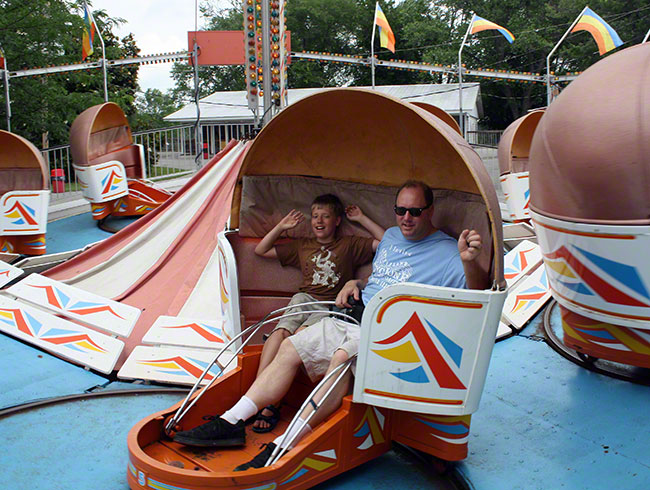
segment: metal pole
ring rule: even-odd
[[[193,44],[193,53],[194,75],[194,96],[197,114],[197,118],[195,126],[195,138],[197,149],[196,147],[197,154],[195,158],[195,163],[198,169],[201,167],[201,160],[203,152],[203,147],[202,128],[200,122],[200,105],[199,82],[198,59],[198,53],[199,47],[195,37]]]
[[[106,59],[104,54],[103,57],[102,62],[103,70],[103,74],[104,94],[104,102],[108,102],[107,83],[107,72]],[[102,50],[103,48],[103,41],[102,43]]]
[[[459,91],[459,118],[461,133],[464,139],[465,137],[465,128],[462,105],[462,58],[461,60],[462,51],[467,39],[474,21],[475,14],[474,13],[470,22],[465,35],[461,44],[458,54],[458,69]]]
[[[642,43],[644,43],[649,39],[650,35],[650,29],[649,29],[644,38],[642,41]]]
[[[271,70],[270,27],[270,9],[269,0],[263,0],[261,13],[262,17],[262,59],[263,81],[263,118],[262,123],[266,124],[272,116],[270,110],[272,101],[271,96],[272,86],[271,82],[272,76]]]
[[[553,49],[549,54],[546,59],[546,66],[547,72],[546,76],[547,88],[547,106],[550,106],[551,102],[551,94],[550,71],[550,59],[559,46],[568,35],[589,6],[585,6],[585,7],[577,17]]]
[[[102,65],[103,73],[104,95],[104,102],[108,102],[107,83],[107,64],[105,50],[105,46],[101,32],[97,23],[93,22],[97,31],[100,41],[102,49]],[[94,22],[94,17],[93,20]]]
[[[378,5],[378,2],[376,2],[376,7],[374,16],[373,21],[372,33],[371,38],[371,71],[372,89],[375,90],[375,65],[374,48],[374,44],[376,28],[376,21]]]
[[[6,59],[5,57],[3,74],[5,89],[6,116],[7,124],[7,131],[11,133],[11,104],[10,100],[9,79],[9,73]]]

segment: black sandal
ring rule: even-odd
[[[277,424],[280,419],[280,409],[274,405],[270,404],[258,412],[254,420],[260,420],[265,422],[269,424],[269,426],[264,428],[260,427],[252,427],[252,430],[257,433],[266,433],[270,432],[275,428]],[[266,409],[272,412],[272,415],[267,416],[261,413]]]

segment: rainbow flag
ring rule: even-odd
[[[84,60],[94,52],[93,45],[95,34],[96,26],[91,12],[87,5],[84,2],[84,27],[82,37],[82,61]]]
[[[488,30],[497,30],[506,38],[509,43],[513,42],[515,38],[511,32],[503,27],[495,23],[480,17],[474,14],[471,23],[471,28],[470,33],[473,34],[481,31]]]
[[[623,42],[614,29],[599,16],[594,12],[590,8],[586,7],[584,12],[571,32],[588,31],[593,37],[597,44],[601,55],[623,44]]]
[[[380,39],[380,46],[386,48],[395,54],[395,37],[391,28],[387,20],[385,15],[377,1],[376,6],[374,24],[379,27]]]

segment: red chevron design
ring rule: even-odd
[[[207,330],[203,327],[195,323],[183,325],[177,326],[169,326],[164,328],[175,329],[190,328],[203,337],[207,340],[213,342],[220,343],[224,343],[223,339],[213,334]]]
[[[617,289],[590,270],[574,256],[563,246],[562,246],[555,251],[544,256],[553,260],[562,259],[571,266],[571,267],[580,277],[583,280],[605,300],[612,303],[630,306],[647,307],[648,305],[640,302],[626,294],[622,291]]]
[[[52,286],[46,285],[48,286],[30,285],[29,286],[39,289],[45,289],[46,293],[47,300],[49,304],[59,309],[65,309],[58,300],[55,291]]]
[[[386,345],[397,342],[404,338],[408,333],[412,333],[426,360],[429,367],[440,387],[452,389],[466,389],[466,387],[448,365],[436,347],[422,323],[415,312],[400,330],[390,337],[381,341],[377,341],[374,343]]]
[[[18,309],[0,308],[0,310],[12,314],[14,322],[16,323],[16,328],[21,332],[32,337],[34,336],[31,331],[27,323],[22,314],[22,310]]]
[[[17,210],[29,225],[37,225],[37,222],[27,210],[23,206],[19,201],[14,202],[16,203],[4,214],[8,214],[15,210]]]
[[[43,340],[56,345],[61,345],[85,340],[102,352],[106,352],[106,350],[97,344],[86,334],[79,334],[73,335],[53,338],[40,338]]]
[[[538,300],[546,294],[543,290],[542,292],[526,294],[518,294],[515,299],[514,305],[511,311],[515,311],[519,306],[521,302],[534,301]]]
[[[174,362],[180,367],[190,374],[196,378],[199,378],[203,372],[203,370],[194,365],[182,357],[178,356],[173,357],[165,359],[160,359],[148,361],[147,362],[151,363]],[[208,381],[214,378],[211,374],[207,373],[204,379]]]
[[[115,170],[112,170],[110,175],[104,188],[102,192],[102,194],[104,194],[110,191],[110,188],[114,179],[116,178],[120,178],[120,177],[116,172]]]
[[[86,307],[78,309],[69,309],[66,311],[82,315],[86,315],[106,311],[121,319],[126,320],[118,314],[108,305],[102,305],[104,306],[92,307]]]

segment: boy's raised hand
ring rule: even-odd
[[[345,208],[345,212],[347,217],[350,221],[357,222],[361,219],[364,215],[361,209],[356,205],[349,205]]]
[[[305,216],[299,211],[292,209],[277,225],[284,231],[286,231],[296,227],[305,220]]]

